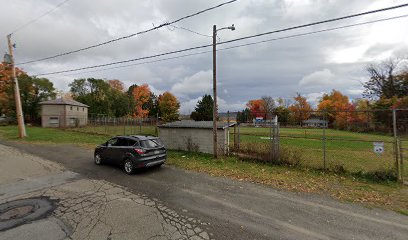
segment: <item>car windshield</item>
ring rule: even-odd
[[[158,139],[147,139],[149,140],[144,140],[140,142],[142,147],[147,148],[153,148],[162,146],[162,144],[160,140]]]

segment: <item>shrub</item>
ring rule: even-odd
[[[259,161],[273,163],[273,164],[294,166],[299,167],[302,163],[302,158],[301,151],[296,149],[291,148],[284,146],[279,146],[279,156],[272,156],[272,147],[270,143],[263,143],[249,142],[247,143],[241,144],[239,152],[245,154],[245,158],[251,158]]]

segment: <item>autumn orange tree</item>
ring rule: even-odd
[[[298,92],[296,97],[294,97],[295,103],[288,107],[291,112],[293,117],[296,122],[302,124],[303,121],[308,119],[310,117],[312,109],[311,105],[307,102],[306,98],[304,97],[299,93]]]
[[[0,63],[0,114],[4,114],[9,115],[14,114],[15,110],[14,97],[13,90],[12,69],[9,64],[4,63]],[[17,77],[21,76],[22,74],[26,74],[21,70],[17,68],[16,69],[16,73]]]
[[[262,99],[256,99],[252,100],[249,100],[247,104],[246,105],[247,107],[250,111],[252,116],[256,118],[257,117],[261,117],[265,119],[266,119],[266,112],[264,108],[265,105]]]
[[[172,94],[170,92],[166,92],[158,96],[158,103],[159,113],[161,117],[162,120],[167,122],[171,121],[175,121],[179,119],[179,112],[180,104],[176,97]]]
[[[146,84],[144,84],[139,86],[135,85],[131,86],[129,89],[131,92],[133,98],[134,106],[133,117],[138,118],[145,118],[148,116],[149,112],[147,105],[148,104],[150,99],[151,93],[149,86]]]
[[[353,118],[353,113],[355,109],[351,103],[349,102],[349,98],[341,93],[340,91],[333,89],[330,94],[324,94],[320,101],[318,106],[318,110],[327,112],[327,116],[330,123],[334,123],[336,127],[343,128],[349,123],[351,123]]]

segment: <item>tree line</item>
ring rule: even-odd
[[[293,98],[291,104],[280,98],[275,99],[269,96],[264,96],[259,99],[249,100],[245,109],[237,113],[237,122],[248,122],[257,117],[267,119],[276,114],[282,124],[301,124],[306,120],[312,118],[325,118],[332,125],[339,128],[344,128],[352,124],[365,123],[372,119],[385,125],[391,125],[389,112],[375,112],[371,115],[360,113],[366,111],[375,110],[404,109],[408,108],[408,67],[407,60],[390,59],[379,63],[367,66],[366,71],[370,79],[363,84],[364,90],[363,98],[350,101],[348,97],[339,91],[334,89],[330,92],[322,95],[316,108],[313,108],[306,98],[299,93]],[[180,104],[176,97],[168,91],[158,96],[152,92],[147,84],[138,85],[134,84],[125,89],[124,83],[119,80],[107,80],[91,78],[74,79],[69,85],[70,91],[64,95],[89,106],[88,112],[94,114],[102,114],[115,117],[122,117],[126,116],[136,118],[160,117],[163,121],[171,121],[178,120]],[[39,102],[55,98],[58,93],[52,82],[45,78],[39,78],[29,75],[20,69],[16,68],[17,77],[19,81],[24,117],[27,122],[34,122],[39,120],[40,108]],[[11,76],[11,69],[8,64],[0,63],[0,115],[6,115],[15,120],[15,104],[13,90],[13,82]],[[189,117],[197,121],[211,121],[213,117],[213,97],[205,94]],[[327,113],[322,116],[322,112]]]
[[[353,127],[358,129],[365,128],[369,128],[368,123],[369,121],[378,123],[386,128],[392,125],[392,115],[391,111],[382,111],[380,110],[403,109],[408,109],[408,67],[407,60],[392,59],[375,64],[372,64],[366,67],[369,78],[367,82],[363,83],[364,90],[363,97],[352,101],[345,95],[339,91],[334,89],[329,93],[324,93],[319,99],[317,107],[313,108],[306,98],[299,93],[292,99],[293,103],[289,104],[282,98],[274,99],[268,96],[248,101],[244,110],[238,112],[237,117],[237,122],[249,122],[256,118],[267,119],[277,115],[281,124],[296,125],[302,125],[304,121],[313,118],[324,120],[330,125],[337,128],[342,129]],[[408,111],[398,113],[401,119],[408,119]]]
[[[119,80],[107,80],[91,78],[74,79],[69,85],[70,91],[64,94],[60,97],[71,98],[89,106],[88,112],[91,114],[101,114],[113,117],[127,117],[138,118],[159,117],[164,121],[173,121],[179,119],[179,112],[180,104],[177,98],[171,92],[165,92],[157,96],[152,92],[147,84],[138,85],[134,84],[126,89],[123,83]],[[40,119],[40,102],[53,99],[62,94],[55,89],[53,83],[49,80],[45,78],[39,78],[29,75],[20,69],[16,68],[16,73],[19,83],[23,111],[25,121],[29,123],[39,123]],[[12,77],[10,65],[4,63],[0,63],[0,115],[4,115],[12,119],[16,119],[14,94]]]

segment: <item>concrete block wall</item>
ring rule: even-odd
[[[213,154],[213,134],[212,129],[188,128],[159,128],[159,136],[165,145],[169,149],[200,152]],[[218,148],[220,154],[224,153],[225,145],[226,141],[225,136],[225,131],[219,128],[217,132],[218,140]]]

